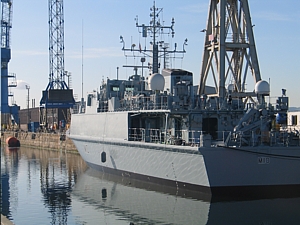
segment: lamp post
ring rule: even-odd
[[[27,127],[30,121],[29,116],[29,103],[30,99],[29,101],[30,97],[29,94],[30,86],[29,85],[25,85],[25,87],[27,91]]]

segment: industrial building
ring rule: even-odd
[[[65,129],[68,125],[70,121],[70,116],[69,111],[68,109],[56,108],[51,108],[47,109],[47,122],[46,126],[41,126],[40,121],[40,107],[37,107],[33,108],[23,109],[19,111],[19,128],[24,131],[28,131],[35,132],[45,130],[49,131],[53,130],[52,131],[60,129]]]

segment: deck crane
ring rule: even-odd
[[[49,12],[49,78],[49,82],[46,88],[42,93],[42,98],[40,101],[40,122],[43,127],[48,123],[47,118],[47,109],[62,109],[64,115],[68,114],[67,111],[69,109],[74,105],[75,101],[73,97],[73,90],[69,88],[65,81],[65,77],[68,75],[64,68],[64,23],[63,4],[63,0],[48,0]]]
[[[14,105],[10,106],[8,103],[8,97],[13,95],[9,93],[9,87],[16,87],[15,78],[16,80],[16,75],[8,72],[8,64],[11,58],[10,38],[10,34],[12,26],[12,0],[1,0],[1,111],[1,125],[5,128],[13,122],[12,120],[18,124],[18,106]],[[9,82],[10,78],[14,79],[14,82]]]

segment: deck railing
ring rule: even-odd
[[[282,130],[278,131],[270,131],[264,132],[257,134],[254,132],[250,133],[252,134],[240,132],[220,131],[222,134],[216,136],[222,137],[216,140],[212,140],[212,145],[239,146],[252,146],[252,147],[260,145],[277,146],[300,146],[300,140],[299,133],[295,132],[294,133],[286,130]],[[177,145],[200,146],[201,142],[201,135],[206,133],[202,131],[188,130],[176,130],[172,132],[159,129],[132,128],[131,128],[129,131],[129,141],[135,141],[155,143]]]
[[[129,128],[129,140],[132,141],[137,141],[155,143],[167,144],[178,145],[182,145],[199,146],[201,141],[201,135],[206,134],[206,133],[202,131],[190,130],[174,130],[172,133],[169,129],[167,132],[165,130],[157,129],[134,128],[133,128]],[[221,134],[222,132],[221,138],[216,141],[223,143],[224,143],[225,139],[228,135],[230,131],[222,131]]]
[[[261,145],[274,146],[300,146],[300,136],[298,131],[290,131],[286,129],[282,129],[284,130],[275,131],[275,130],[256,133],[257,132],[253,131],[249,134],[250,133],[238,132],[230,132],[226,139],[224,143],[226,147],[227,146],[233,146],[231,145],[238,146],[252,146],[252,147]]]

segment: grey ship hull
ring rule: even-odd
[[[300,154],[299,147],[270,147],[266,146],[256,147],[233,148],[223,147],[201,147],[181,146],[130,141],[126,140],[128,127],[126,118],[128,118],[128,112],[111,112],[91,115],[87,114],[81,114],[73,115],[72,120],[71,128],[68,135],[73,141],[82,157],[90,167],[103,171],[137,179],[142,179],[151,182],[186,189],[208,192],[214,191],[229,194],[236,188],[241,190],[237,194],[241,194],[245,191],[250,192],[260,189],[262,194],[270,193],[268,188],[272,188],[278,192],[285,188],[299,192],[300,182]],[[106,161],[102,163],[101,156],[101,152],[105,152],[106,157]]]

